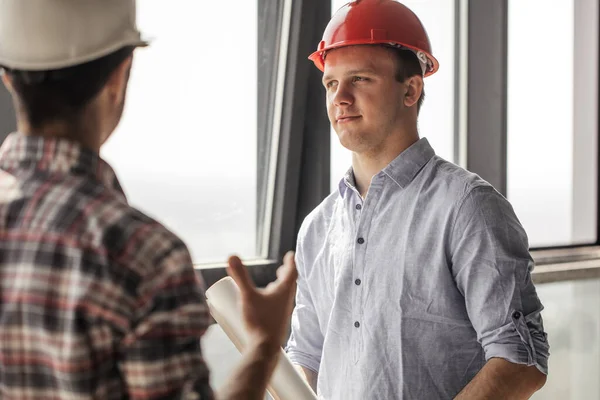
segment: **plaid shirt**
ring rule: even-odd
[[[98,155],[71,142],[11,134],[0,149],[0,399],[155,399],[159,398],[212,399],[207,368],[201,354],[199,339],[209,324],[208,310],[186,246],[172,233],[155,221],[129,206],[113,170]]]

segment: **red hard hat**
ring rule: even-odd
[[[424,76],[430,76],[439,69],[439,62],[432,56],[431,45],[427,34],[420,20],[409,8],[394,0],[355,0],[341,7],[333,16],[326,28],[321,41],[316,52],[312,53],[309,57],[320,70],[324,71],[324,55],[326,51],[341,47],[353,45],[378,44],[386,44],[410,50],[414,52],[424,68]]]

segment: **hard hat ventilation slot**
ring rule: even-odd
[[[377,41],[388,40],[388,35],[387,30],[377,29],[371,29],[371,41]]]

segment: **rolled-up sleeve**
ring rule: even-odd
[[[536,366],[544,375],[548,373],[549,346],[541,315],[542,306],[531,278],[533,262],[529,253],[527,236],[508,201],[490,186],[479,186],[469,191],[458,206],[455,221],[452,230],[449,250],[452,263],[452,271],[458,287],[465,299],[467,312],[485,353],[486,360],[496,357],[515,363]]]
[[[321,332],[315,308],[312,300],[310,291],[306,283],[306,272],[302,257],[302,251],[300,243],[296,250],[296,262],[298,270],[296,301],[291,320],[291,333],[286,348],[287,355],[293,363],[309,369],[315,372],[319,371],[323,345],[323,336]]]

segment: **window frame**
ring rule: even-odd
[[[461,164],[468,169],[478,174],[505,195],[507,187],[507,66],[508,44],[508,0],[502,0],[483,2],[479,1],[457,0],[461,21],[458,41],[462,46],[463,55],[467,56],[467,61],[460,64],[459,96],[460,102],[458,138]],[[596,192],[597,224],[596,242],[584,245],[561,246],[533,248],[530,251],[536,265],[532,275],[533,282],[544,283],[580,279],[600,278],[600,202]],[[597,192],[600,188],[600,160],[596,165],[598,183]],[[600,79],[598,79],[599,89],[598,105],[600,103]],[[600,155],[600,143],[597,150]],[[600,139],[598,130],[596,134]],[[600,14],[598,20],[600,25]]]
[[[283,10],[278,14],[272,13],[259,27],[259,39],[264,36],[262,29],[273,24],[281,25],[277,64],[276,79],[271,97],[273,104],[270,125],[272,130],[269,139],[264,141],[269,148],[268,161],[259,161],[259,174],[268,171],[259,187],[259,216],[256,226],[263,226],[259,229],[258,244],[262,258],[245,262],[255,283],[262,287],[276,279],[276,271],[286,251],[295,249],[296,237],[304,217],[329,194],[330,156],[330,142],[328,134],[329,124],[325,110],[325,98],[322,90],[320,73],[307,58],[313,52],[331,16],[330,4],[321,0],[264,0],[258,4],[269,8],[275,4]],[[225,263],[194,265],[208,287],[227,275]],[[281,19],[276,21],[274,15]]]

